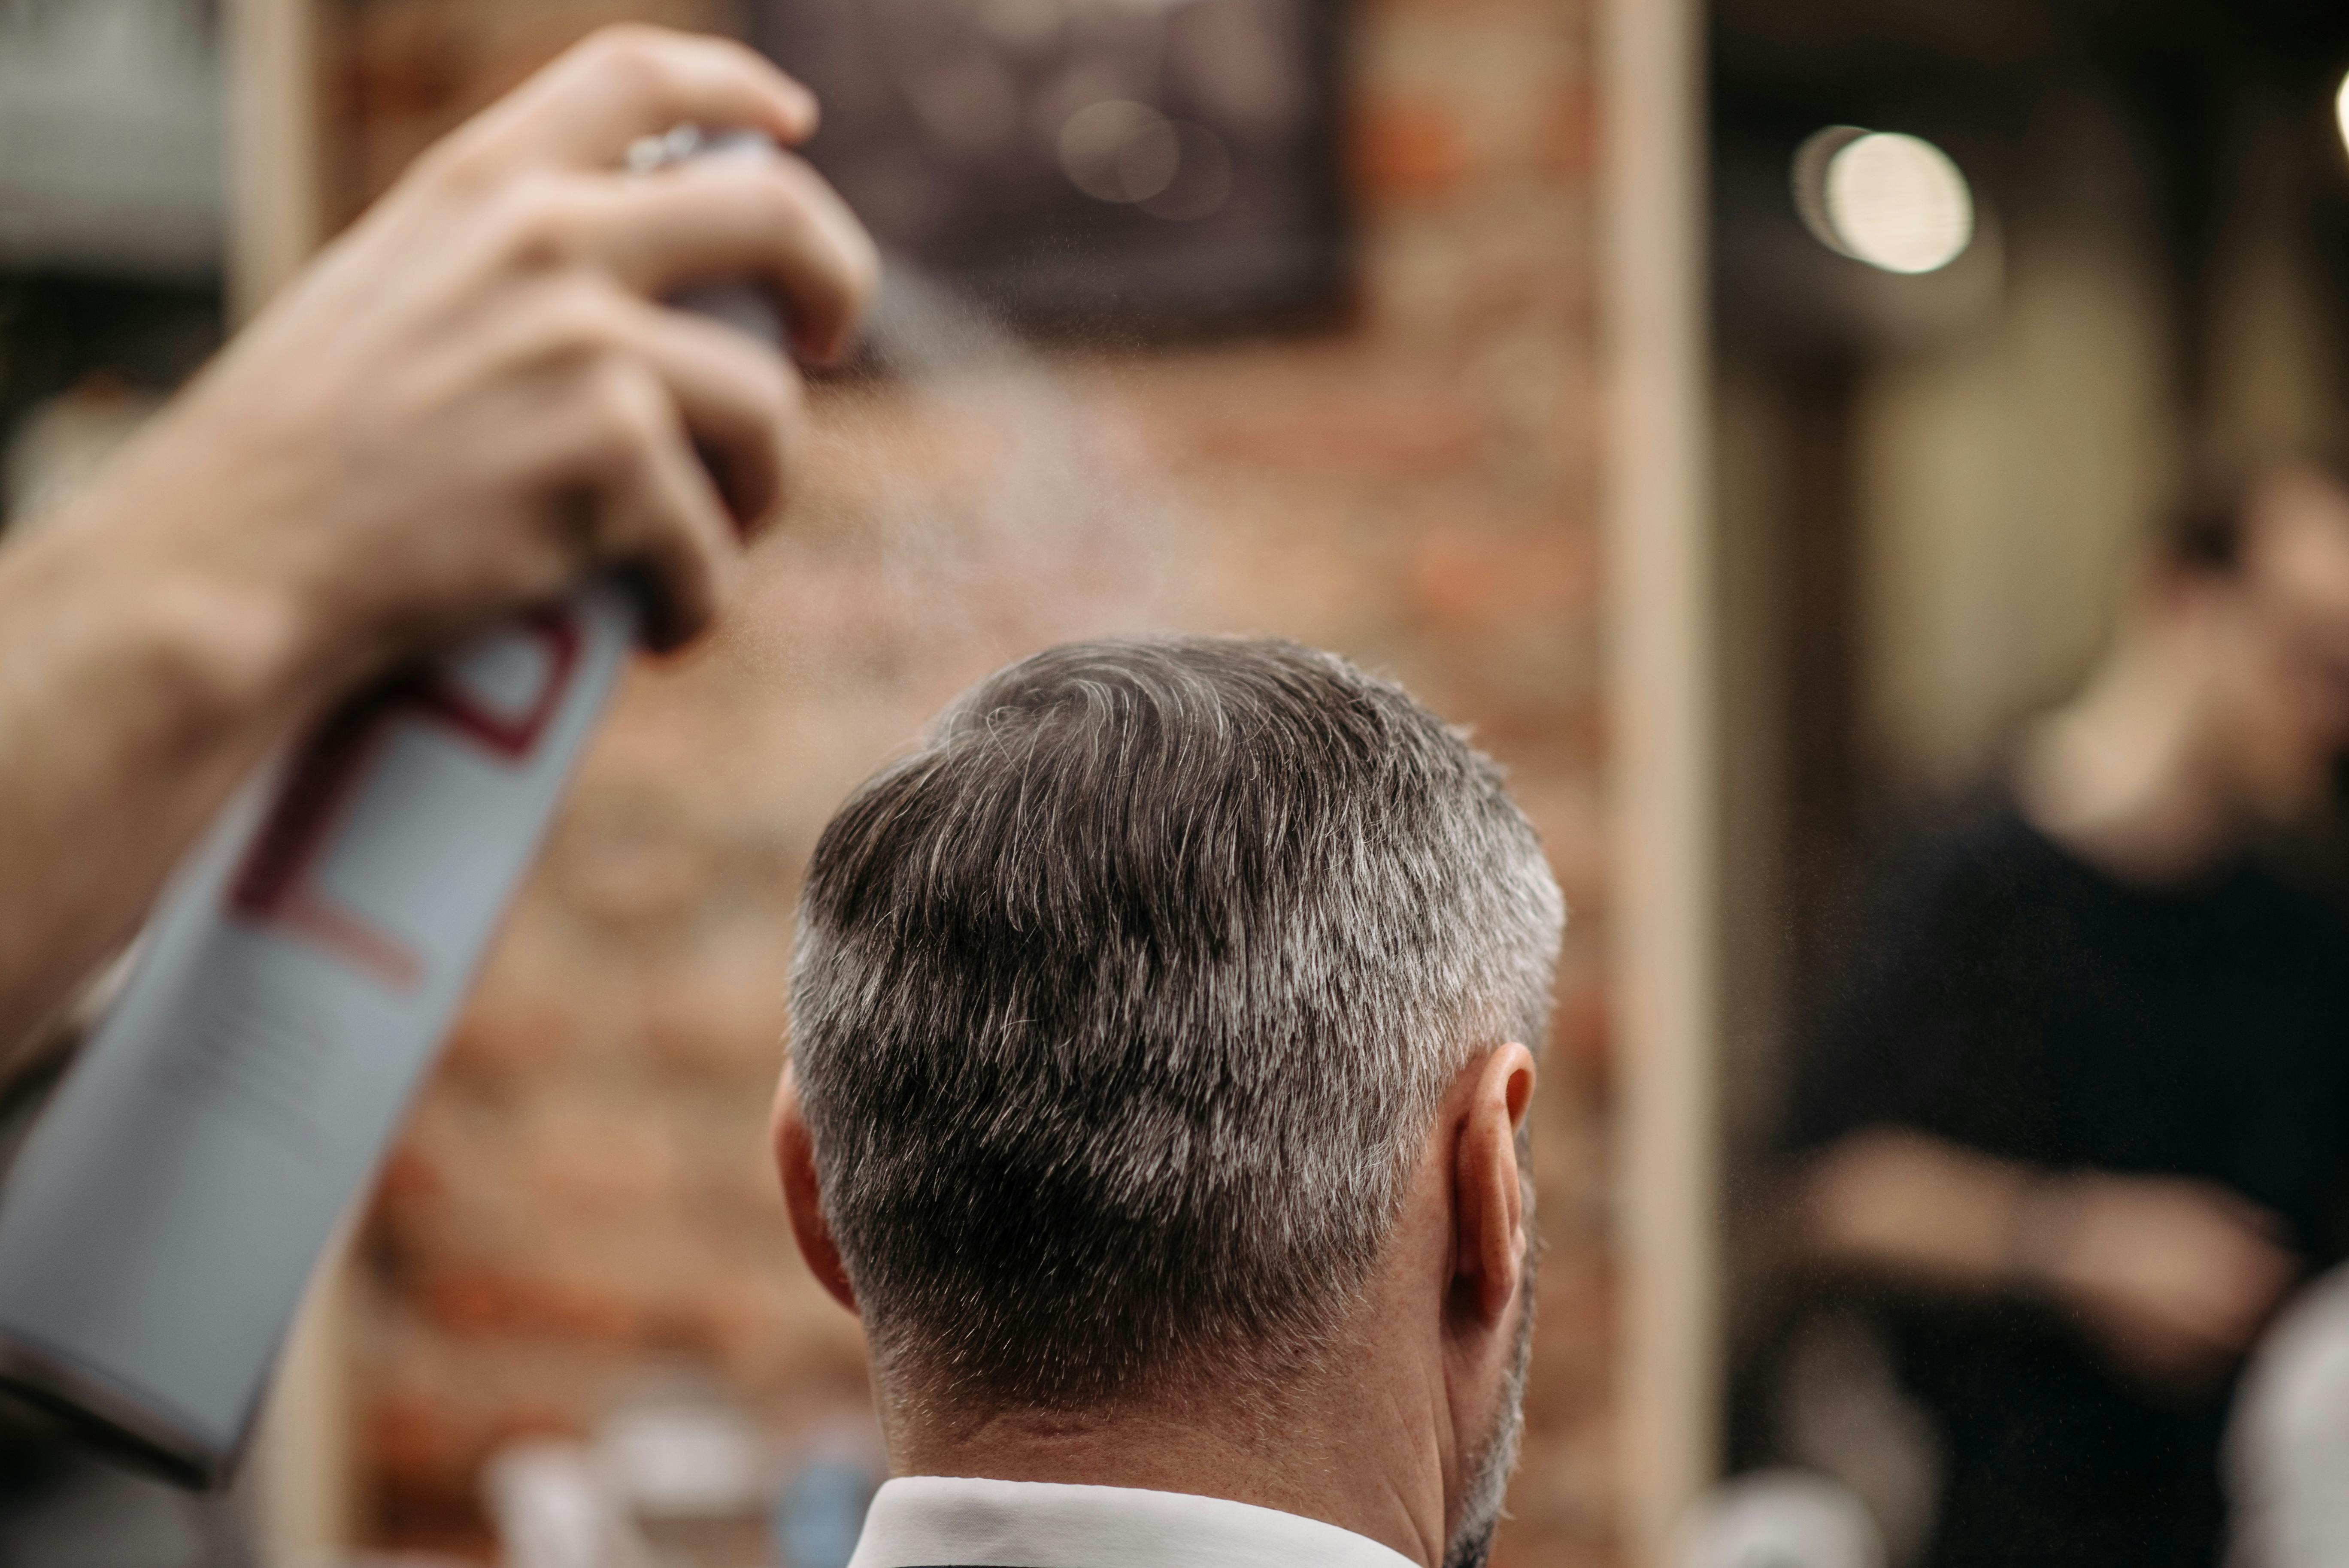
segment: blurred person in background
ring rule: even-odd
[[[1900,1379],[1939,1423],[1947,1479],[1928,1560],[1944,1565],[2048,1563],[2207,1568],[2221,1553],[2220,1432],[2242,1356],[2301,1275],[2338,1258],[2349,1147],[2349,921],[2260,863],[2254,846],[2324,803],[2349,738],[2349,486],[2339,470],[2311,462],[2276,469],[2181,513],[2110,647],[2079,694],[2029,730],[2006,776],[1881,869],[1834,983],[1794,1099],[1800,1248],[1811,1262],[1882,1287]]]
[[[796,158],[626,172],[631,145],[683,123],[760,130],[790,146],[813,133],[818,108],[806,91],[740,44],[646,28],[616,28],[591,39],[438,146],[242,335],[95,480],[0,556],[0,1065],[129,934],[174,861],[273,744],[372,676],[514,610],[559,596],[596,567],[619,563],[642,574],[664,645],[693,639],[719,614],[748,537],[779,510],[803,417],[798,373],[767,345],[657,303],[680,284],[750,277],[777,291],[802,355],[821,361],[842,354],[877,276],[872,242],[821,178]]]
[[[854,1568],[980,1563],[1153,1568],[1288,1564],[1472,1568],[1485,1562],[1516,1455],[1532,1319],[1534,1251],[1526,1121],[1565,910],[1537,841],[1491,764],[1399,688],[1288,643],[1170,638],[1084,643],[1043,653],[986,679],[947,712],[922,749],[868,781],[827,827],[812,861],[792,974],[791,1063],[776,1102],[776,1145],[793,1228],[812,1271],[864,1324],[893,1474],[874,1500]]]

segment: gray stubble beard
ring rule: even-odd
[[[1492,1427],[1471,1466],[1473,1480],[1467,1490],[1462,1522],[1447,1543],[1443,1568],[1485,1568],[1503,1511],[1508,1484],[1517,1467],[1524,1429],[1523,1401],[1529,1367],[1535,1315],[1534,1271],[1529,1254],[1526,1273],[1525,1301],[1512,1352],[1511,1367]]]

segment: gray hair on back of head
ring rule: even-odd
[[[885,1382],[960,1408],[1081,1410],[1209,1388],[1274,1387],[1317,1360],[1360,1297],[1399,1217],[1405,1185],[1446,1088],[1466,1063],[1506,1040],[1540,1048],[1566,912],[1536,837],[1493,764],[1403,691],[1335,656],[1279,641],[1166,637],[1095,641],[1048,650],[988,677],[945,712],[920,749],[864,784],[823,833],[809,873],[793,967],[792,1053],[831,1224]]]

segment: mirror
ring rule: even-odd
[[[1723,641],[1726,1470],[1697,1546],[1774,1541],[1791,1561],[2157,1563],[2283,1562],[2312,1439],[2257,1393],[2273,1360],[2323,1328],[2323,1274],[2344,1255],[2349,1000],[2331,767],[2349,737],[2349,472],[2340,466],[2349,178],[2340,109],[2349,26],[2336,8],[2282,4],[1714,0],[1710,10],[1716,517]]]

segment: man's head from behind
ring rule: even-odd
[[[1282,643],[1168,638],[1068,645],[999,672],[954,705],[919,751],[869,781],[826,830],[812,865],[793,975],[792,1078],[779,1103],[778,1142],[802,1246],[865,1323],[895,1448],[1018,1424],[1095,1432],[1142,1411],[1162,1423],[1315,1442],[1366,1363],[1385,1357],[1430,1385],[1410,1445],[1441,1456],[1444,1532],[1464,1561],[1488,1528],[1508,1466],[1531,1291],[1521,1132],[1564,912],[1534,835],[1490,764],[1405,694],[1334,657]],[[1396,1423],[1384,1404],[1350,1418]]]

